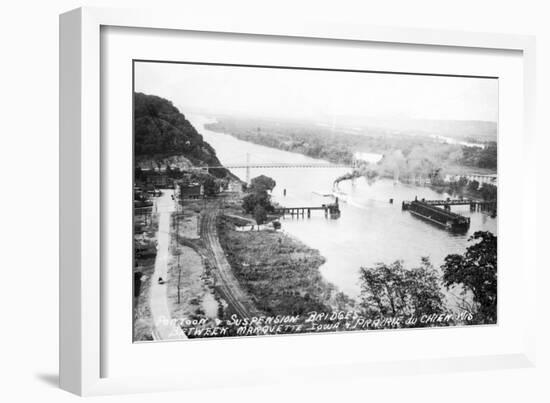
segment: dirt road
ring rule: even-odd
[[[164,340],[185,339],[187,338],[180,327],[173,323],[168,305],[167,284],[159,284],[159,277],[166,281],[168,277],[167,273],[168,263],[171,256],[170,251],[170,242],[171,238],[170,229],[170,224],[172,212],[175,211],[175,202],[172,200],[173,190],[162,190],[163,195],[155,199],[155,204],[159,217],[159,222],[157,238],[158,242],[154,273],[151,280],[150,299],[150,305],[153,322],[153,338],[156,340]]]

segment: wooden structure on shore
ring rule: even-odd
[[[421,201],[433,206],[442,207],[446,210],[450,210],[451,206],[458,205],[470,205],[470,211],[478,211],[491,212],[493,216],[496,216],[497,206],[497,201],[480,201],[469,199],[452,199],[448,198],[444,200],[426,200],[422,199]]]
[[[284,217],[286,215],[291,215],[291,217],[303,217],[307,216],[307,218],[311,218],[311,211],[320,210],[324,212],[325,218],[329,217],[334,219],[339,218],[340,212],[338,198],[336,198],[335,203],[329,204],[323,204],[320,206],[294,207],[280,207],[275,209],[275,213],[280,214]]]

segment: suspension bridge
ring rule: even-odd
[[[260,162],[251,162],[251,154],[247,152],[245,162],[229,162],[222,165],[214,165],[200,166],[199,169],[209,170],[212,169],[220,169],[224,168],[229,169],[246,169],[246,183],[250,182],[250,169],[267,168],[265,169],[280,168],[348,168],[352,169],[357,166],[357,162],[355,159],[350,163],[347,164],[343,163],[317,162],[312,161],[296,162],[298,163],[290,162],[264,161]],[[237,161],[237,158],[231,158]]]
[[[232,164],[230,163],[223,165],[214,165],[202,166],[199,168],[206,168],[210,169],[217,168],[224,168],[233,169],[240,168],[353,168],[353,164],[343,164],[321,163],[278,163],[250,163],[249,164],[243,163]]]

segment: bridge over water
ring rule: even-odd
[[[308,169],[315,168],[348,168],[353,169],[358,165],[355,157],[351,163],[341,163],[319,162],[309,161],[297,163],[292,163],[273,161],[251,162],[251,156],[248,152],[246,155],[246,162],[228,162],[221,165],[211,165],[198,167],[201,169],[207,170],[212,169],[220,169],[224,168],[229,169],[246,169],[246,183],[250,182],[250,169],[259,168],[267,168],[271,169],[274,168],[278,169],[293,168],[304,168]]]
[[[201,166],[201,168],[209,168],[207,169],[216,168],[281,168],[352,168],[355,166],[352,164],[344,164],[322,163],[284,163],[275,162],[271,163],[239,163],[233,164],[217,165]]]

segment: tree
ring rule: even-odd
[[[250,186],[253,191],[267,191],[267,190],[271,191],[276,186],[276,182],[271,178],[267,176],[263,175],[259,175],[261,176],[256,177],[251,180],[251,184]]]
[[[275,181],[267,176],[262,175],[252,179],[250,187],[247,190],[248,194],[243,199],[242,206],[246,213],[254,213],[255,209],[257,205],[261,206],[266,212],[272,212],[274,209],[271,203],[271,197],[267,192],[275,187]]]
[[[419,316],[445,313],[444,296],[440,290],[440,278],[427,257],[422,259],[420,268],[405,269],[401,260],[388,265],[381,263],[376,264],[373,268],[360,268],[361,290],[361,305],[365,316],[370,318],[384,316],[390,317],[403,316]]]
[[[452,193],[457,194],[462,194],[464,190],[464,189],[468,184],[468,180],[466,177],[462,176],[456,181],[452,181],[449,185],[452,192]]]
[[[479,182],[476,180],[472,180],[474,181],[470,181],[467,186],[468,191],[472,193],[476,193],[478,191],[479,187]]]
[[[442,267],[444,284],[447,288],[459,284],[464,288],[464,293],[470,291],[473,295],[473,300],[475,304],[476,312],[472,312],[477,323],[496,323],[497,315],[497,237],[490,232],[486,231],[477,231],[470,237],[469,241],[479,241],[468,247],[463,255],[453,254],[447,256]]]
[[[486,168],[497,169],[497,142],[490,142],[480,151],[478,159],[477,165],[482,168]]]
[[[490,201],[496,200],[497,198],[497,187],[494,185],[487,183],[483,183],[479,191],[483,200]]]
[[[218,190],[218,186],[215,180],[210,176],[205,176],[203,182],[204,194],[207,196],[214,196],[217,194]]]
[[[270,197],[265,191],[263,192],[254,193],[250,193],[243,198],[242,206],[246,213],[253,213],[256,206],[259,205],[263,207],[267,211],[272,211],[273,209],[270,201]]]
[[[254,217],[258,226],[265,223],[267,219],[267,213],[265,209],[265,208],[258,204],[258,205],[255,206],[254,211]]]
[[[144,180],[144,176],[143,171],[139,166],[137,166],[134,171],[134,177],[135,181],[139,181]]]

